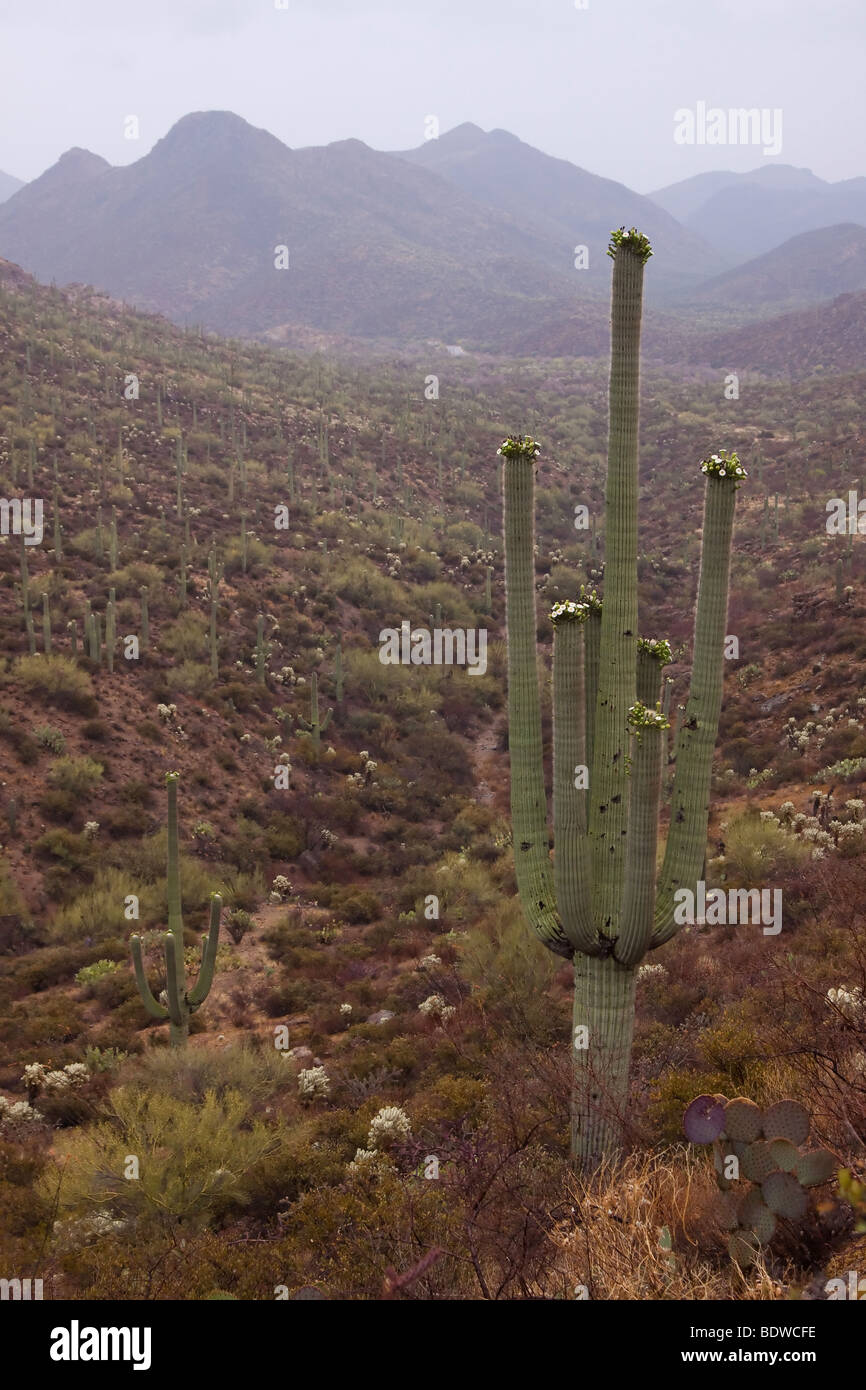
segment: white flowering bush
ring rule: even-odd
[[[411,1133],[411,1122],[406,1112],[396,1106],[387,1106],[380,1109],[371,1121],[368,1133],[368,1150],[376,1150],[382,1145],[408,1138]]]
[[[90,1075],[88,1067],[82,1063],[71,1063],[62,1069],[48,1070],[40,1063],[26,1064],[21,1078],[27,1087],[31,1097],[39,1092],[58,1093],[78,1088],[88,1080]]]
[[[345,1018],[350,1017],[353,1011],[353,1007],[351,1003],[343,1002],[340,1006],[339,1011],[341,1016]]]
[[[453,1016],[456,1008],[447,1004],[443,996],[437,993],[430,996],[419,1005],[419,1011],[427,1017],[438,1018],[442,1023]]]
[[[862,990],[858,987],[847,989],[842,987],[828,989],[826,997],[836,1016],[836,1021],[856,1023],[862,1020],[866,1011],[866,1002],[863,998]]]
[[[661,978],[667,975],[666,967],[660,963],[645,963],[638,967],[636,978],[638,982],[652,978]]]
[[[127,1228],[127,1222],[114,1216],[108,1208],[102,1208],[84,1216],[63,1221],[55,1221],[53,1231],[55,1248],[61,1252],[74,1251],[91,1242],[122,1231]]]
[[[330,1094],[330,1079],[324,1067],[317,1066],[301,1070],[298,1075],[298,1089],[302,1100],[327,1099]]]
[[[34,1135],[44,1128],[45,1122],[42,1116],[26,1101],[11,1102],[0,1094],[0,1134],[3,1138],[20,1141]]]
[[[810,800],[812,814],[795,811],[794,804],[789,800],[782,803],[777,814],[768,811],[760,812],[761,820],[767,823],[774,822],[786,833],[796,836],[813,846],[813,858],[823,858],[826,853],[836,853],[843,857],[854,857],[866,851],[866,803],[860,798],[850,798],[838,806],[830,793],[818,792]]]
[[[418,963],[418,969],[423,970],[431,970],[441,966],[442,962],[440,957],[434,954],[428,954],[420,959]]]
[[[286,901],[293,891],[290,881],[283,875],[277,875],[274,879],[271,886],[270,899],[271,903],[278,903]]]

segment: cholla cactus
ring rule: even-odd
[[[286,901],[293,891],[290,881],[283,875],[276,875],[273,881],[270,896],[270,900],[277,903]]]
[[[554,808],[555,860],[550,864],[536,649],[534,538],[535,439],[508,438],[500,449],[504,479],[511,801],[517,883],[525,915],[545,946],[575,963],[572,1154],[580,1167],[590,1168],[618,1147],[627,1100],[637,966],[645,955],[676,934],[674,893],[683,886],[694,891],[704,865],[712,760],[722,696],[728,579],[736,491],[745,472],[735,455],[714,454],[700,465],[706,477],[702,559],[696,617],[691,690],[679,727],[669,835],[660,879],[656,883],[656,853],[662,765],[668,743],[668,723],[660,708],[661,669],[671,658],[667,642],[638,639],[637,563],[639,350],[644,266],[652,252],[647,239],[633,229],[613,233],[609,253],[614,258],[604,599],[589,594],[553,608]]]
[[[195,984],[190,990],[186,990],[184,970],[184,934],[181,903],[177,811],[177,785],[180,774],[172,772],[166,775],[168,798],[168,846],[167,869],[168,927],[164,937],[166,972],[165,998],[155,999],[146,977],[143,961],[141,936],[133,935],[130,941],[137,983],[142,1000],[151,1017],[169,1021],[170,1046],[184,1046],[188,1038],[190,1017],[204,1002],[211,988],[217,955],[222,897],[212,893],[209,932],[203,943],[199,974]]]
[[[368,1146],[370,1150],[375,1150],[384,1145],[407,1138],[411,1133],[411,1122],[408,1116],[400,1107],[388,1106],[380,1109],[371,1121],[368,1134]]]
[[[41,1092],[58,1093],[79,1087],[89,1079],[90,1073],[88,1067],[82,1063],[71,1063],[61,1069],[48,1070],[40,1063],[26,1064],[21,1079],[26,1084],[31,1101]]]
[[[46,1125],[43,1117],[26,1101],[10,1102],[5,1096],[0,1096],[0,1133],[3,1137],[18,1141],[25,1139],[39,1132]]]
[[[330,1094],[330,1079],[324,1067],[318,1066],[301,1070],[298,1075],[298,1087],[301,1098],[308,1101],[319,1098],[327,1099]]]
[[[443,996],[437,993],[430,996],[418,1006],[420,1012],[427,1017],[432,1017],[444,1022],[454,1015],[455,1007],[447,1005]]]

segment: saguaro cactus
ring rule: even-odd
[[[610,253],[614,259],[604,598],[590,596],[554,606],[553,710],[554,866],[550,863],[537,665],[534,572],[534,460],[540,448],[533,439],[511,438],[503,443],[511,801],[517,882],[524,913],[545,947],[575,961],[572,1154],[579,1167],[589,1170],[621,1143],[632,1041],[636,968],[643,956],[675,935],[675,891],[695,886],[703,868],[712,759],[722,695],[724,643],[735,491],[745,472],[735,455],[717,454],[701,463],[706,479],[703,540],[690,693],[679,731],[669,833],[660,877],[656,883],[656,855],[662,767],[668,724],[660,705],[661,668],[671,659],[668,643],[638,639],[637,560],[639,350],[644,266],[652,252],[645,236],[621,230],[612,235]]]
[[[324,717],[320,721],[319,712],[318,689],[318,678],[317,673],[313,671],[310,681],[310,721],[299,717],[298,722],[302,728],[312,736],[313,743],[317,750],[320,746],[321,735],[328,728],[334,711],[330,707]]]
[[[257,617],[256,640],[255,654],[257,682],[262,685],[266,685],[267,659],[267,646],[264,639],[264,616],[260,613]]]
[[[344,674],[343,663],[342,634],[339,634],[334,658],[335,697],[338,704],[342,704],[344,697]]]
[[[190,1017],[204,1002],[211,988],[217,955],[222,897],[212,893],[209,930],[202,947],[201,965],[196,983],[190,990],[186,990],[184,960],[184,936],[181,905],[177,811],[177,785],[180,774],[173,772],[166,776],[168,796],[168,843],[167,866],[168,927],[164,941],[166,972],[165,1002],[154,997],[145,974],[140,936],[133,935],[130,942],[137,984],[142,1001],[148,1013],[154,1018],[170,1022],[170,1046],[184,1046],[188,1038]]]

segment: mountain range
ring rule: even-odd
[[[854,223],[866,226],[866,178],[861,177],[830,183],[807,170],[785,165],[768,165],[747,173],[717,172],[698,175],[650,194],[652,200],[731,261],[759,256],[792,236],[837,224]]]
[[[433,340],[491,352],[593,355],[607,351],[608,237],[613,226],[636,225],[649,235],[655,252],[647,282],[654,318],[647,346],[664,339],[666,351],[712,325],[738,331],[746,319],[773,315],[866,289],[866,179],[829,184],[807,171],[775,164],[749,174],[707,173],[646,196],[530,147],[508,132],[465,124],[411,151],[380,152],[355,139],[295,150],[228,111],[185,115],[141,160],[119,168],[87,150],[72,148],[35,181],[15,188],[0,206],[0,255],[45,281],[89,283],[140,308],[227,334],[298,346],[344,342],[409,346]],[[795,208],[796,216],[771,216],[770,206]],[[748,246],[771,241],[752,257]],[[818,222],[798,231],[797,218]]]

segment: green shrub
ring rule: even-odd
[[[812,852],[808,843],[787,832],[773,822],[762,821],[757,810],[751,808],[743,814],[731,817],[724,832],[725,845],[724,881],[727,885],[751,887],[778,880],[779,876],[796,871],[809,861]]]
[[[88,986],[107,975],[112,974],[121,968],[119,962],[106,959],[101,959],[77,971],[75,977],[76,983],[82,986]]]
[[[58,755],[65,751],[65,737],[59,729],[49,725],[41,725],[34,730],[34,738],[40,746]]]
[[[351,887],[335,889],[330,896],[330,908],[346,922],[353,924],[372,922],[382,914],[382,905],[377,896],[372,892]]]
[[[260,1163],[282,1145],[280,1136],[250,1115],[250,1100],[237,1090],[227,1090],[221,1095],[210,1089],[195,1106],[159,1091],[120,1086],[110,1096],[108,1121],[57,1139],[62,1165],[59,1190],[53,1173],[45,1186],[57,1193],[61,1233],[64,1223],[82,1219],[96,1208],[106,1210],[133,1231],[140,1222],[176,1234],[179,1224],[195,1227],[208,1224],[220,1210],[245,1203],[247,1179]],[[140,1166],[136,1181],[127,1179],[128,1155],[136,1155]]]
[[[459,972],[472,986],[480,1003],[505,1021],[513,1032],[540,1045],[548,1044],[562,1034],[563,1018],[551,1001],[550,990],[559,963],[526,931],[520,906],[514,898],[500,900],[485,916],[482,922],[474,921],[458,948]]]
[[[77,798],[84,798],[90,795],[102,778],[103,765],[86,756],[65,756],[53,762],[47,777],[54,787]]]
[[[27,694],[64,709],[88,716],[98,713],[90,676],[69,658],[58,655],[35,654],[19,657],[13,668],[13,679],[18,682]]]

